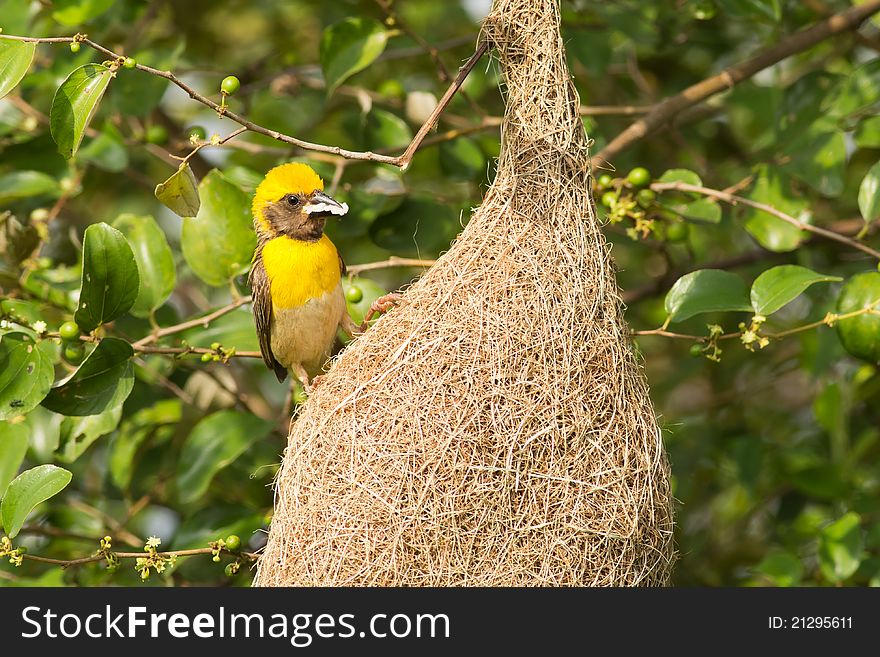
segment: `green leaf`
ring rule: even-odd
[[[486,159],[475,141],[464,136],[450,141],[441,142],[439,149],[439,160],[441,168],[450,178],[462,180],[466,180],[486,174]]]
[[[789,587],[799,585],[803,572],[803,563],[796,555],[786,551],[774,551],[766,556],[756,568],[758,572],[770,579],[776,585],[782,587]]]
[[[35,53],[36,43],[4,39],[0,39],[0,98],[2,98],[18,85],[29,69]]]
[[[131,482],[135,464],[135,457],[140,446],[159,427],[165,425],[175,425],[180,422],[182,407],[179,399],[168,399],[157,402],[152,406],[141,409],[127,418],[120,427],[111,444],[108,465],[113,482],[120,490],[127,490]]]
[[[112,124],[108,123],[100,134],[80,148],[78,155],[80,161],[92,164],[103,170],[111,172],[119,172],[125,170],[128,165],[128,154],[122,137],[118,131]]]
[[[254,351],[259,349],[259,345],[254,328],[253,316],[250,310],[242,308],[226,314],[210,322],[209,327],[196,326],[180,334],[181,338],[188,344],[194,346],[209,347],[213,342],[218,342],[225,348],[235,347],[237,351]]]
[[[65,417],[61,423],[60,434],[60,445],[58,457],[62,462],[71,463],[78,459],[94,441],[115,429],[119,423],[122,413],[122,404],[97,414],[79,417]]]
[[[140,283],[139,293],[130,311],[135,316],[146,317],[164,303],[173,291],[176,281],[176,275],[173,254],[164,233],[152,216],[144,215],[122,214],[114,221],[113,226],[125,235],[135,257]]]
[[[792,190],[791,177],[776,168],[760,165],[756,170],[755,182],[747,196],[750,200],[770,206],[803,222],[807,222],[810,217],[806,200],[795,196]],[[775,252],[786,252],[796,249],[804,239],[805,231],[775,216],[749,206],[742,206],[742,215],[746,231],[750,233],[762,247]]]
[[[364,148],[370,150],[391,149],[405,147],[412,141],[412,133],[406,122],[401,118],[387,111],[380,109],[374,109],[364,116],[363,137]]]
[[[182,226],[181,245],[184,257],[195,274],[206,283],[213,286],[227,285],[230,279],[246,270],[251,261],[256,245],[256,236],[253,229],[248,196],[239,188],[230,182],[217,170],[211,170],[199,185],[199,194],[202,200],[201,207],[196,218],[185,218]]]
[[[64,417],[41,406],[37,406],[25,416],[24,420],[19,426],[25,426],[29,439],[29,445],[31,456],[36,462],[47,462],[52,460],[59,443],[60,427]]]
[[[880,116],[873,116],[864,119],[859,123],[854,136],[855,141],[857,145],[862,148],[880,148]]]
[[[30,335],[18,332],[10,332],[0,337],[0,421],[25,414],[38,405],[49,392],[54,376],[54,368],[51,356],[51,343],[43,341],[36,344]]]
[[[866,223],[870,223],[880,216],[880,162],[876,162],[868,172],[863,179],[859,188],[858,203],[861,214]]]
[[[447,203],[438,203],[435,199],[425,196],[410,196],[393,212],[379,217],[370,227],[369,234],[375,244],[394,253],[409,257],[418,257],[428,253],[434,254],[448,247],[449,243],[461,229],[458,210]]]
[[[384,51],[389,36],[380,21],[368,18],[349,18],[343,21],[330,26],[323,31],[320,47],[320,62],[326,85],[328,96],[332,94],[339,85],[352,75],[366,68]]]
[[[832,582],[838,583],[848,578],[856,572],[861,562],[863,551],[863,541],[860,527],[861,519],[859,515],[853,512],[849,512],[837,521],[824,528],[821,534],[819,552],[820,568],[824,576]]]
[[[2,498],[8,485],[15,477],[27,452],[29,442],[27,428],[24,424],[5,424],[0,437],[0,500]]]
[[[50,112],[50,131],[61,155],[69,160],[75,155],[111,79],[113,75],[109,67],[95,64],[86,64],[75,69],[59,87],[54,97]]]
[[[844,175],[846,163],[846,150],[844,133],[838,129],[830,129],[821,121],[819,126],[794,141],[788,149],[793,159],[785,168],[819,193],[829,197],[837,197],[842,193],[844,186]]]
[[[827,96],[820,108],[823,112],[834,118],[844,118],[867,110],[880,101],[880,59],[875,58],[852,71],[849,76],[836,87],[834,91]]]
[[[821,282],[834,282],[843,280],[837,276],[819,274],[807,268],[796,265],[780,265],[765,271],[756,278],[751,289],[751,302],[755,313],[759,315],[768,316],[795,299],[813,284]]]
[[[139,291],[138,267],[131,248],[120,231],[102,222],[88,227],[85,232],[84,239],[81,285],[78,305],[74,318],[82,331],[89,332],[129,311],[138,297]]]
[[[807,73],[796,80],[785,89],[778,111],[777,122],[777,140],[781,144],[809,130],[813,123],[827,115],[821,107],[831,89],[841,81],[843,77],[824,70],[819,70]]]
[[[263,439],[271,429],[271,424],[253,415],[225,409],[203,419],[195,426],[183,445],[178,461],[176,485],[180,502],[186,504],[196,501],[204,495],[214,475],[237,459],[252,443]]]
[[[59,191],[59,184],[55,179],[44,173],[36,171],[13,171],[0,177],[0,205],[6,205],[25,198],[44,195],[57,195]]]
[[[53,11],[52,15],[54,19],[63,25],[70,27],[75,27],[93,19],[108,10],[114,4],[114,0],[54,0],[52,5]]]
[[[670,203],[664,202],[663,205],[689,221],[700,223],[719,224],[723,215],[720,207],[714,199],[706,198],[702,198],[686,203]]]
[[[692,171],[685,169],[677,168],[679,169],[670,169],[663,173],[657,181],[662,183],[681,182],[691,185],[698,186],[702,186],[702,181],[699,175]]]
[[[4,530],[10,538],[15,538],[19,532],[27,517],[36,506],[54,496],[66,487],[72,479],[72,474],[65,469],[52,465],[47,464],[37,466],[23,472],[10,483],[0,505],[0,516]]]
[[[131,392],[134,382],[134,378],[130,360],[134,353],[130,344],[118,338],[104,337],[86,358],[72,376],[52,389],[43,401],[43,406],[58,413],[71,416],[95,415],[122,404]]]
[[[200,201],[197,181],[188,164],[184,163],[176,172],[165,181],[157,185],[154,191],[156,198],[177,215],[183,217],[193,217],[198,214],[200,207]]]
[[[772,22],[778,22],[781,18],[781,5],[780,0],[719,0],[727,12],[750,19],[760,19]]]
[[[665,300],[665,309],[672,322],[682,321],[701,313],[729,311],[750,311],[751,307],[746,282],[734,273],[715,269],[704,269],[692,272],[679,278],[667,294]]]

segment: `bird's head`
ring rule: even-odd
[[[348,210],[347,204],[338,202],[323,192],[323,181],[308,165],[300,163],[287,163],[271,169],[257,188],[252,207],[255,228],[260,237],[269,238],[283,236],[306,241],[316,241],[322,237],[326,219],[333,215],[345,215]]]

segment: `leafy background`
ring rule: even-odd
[[[248,199],[267,168],[292,158],[310,162],[352,211],[327,229],[350,265],[401,257],[432,259],[447,247],[491,180],[503,105],[496,64],[483,59],[404,174],[390,166],[304,152],[250,132],[193,154],[189,135],[226,137],[238,127],[158,77],[113,64],[88,46],[0,42],[0,291],[0,497],[0,522],[15,546],[0,567],[0,585],[96,585],[137,583],[143,577],[133,563],[94,563],[65,570],[27,558],[14,567],[18,552],[63,560],[94,554],[106,534],[117,549],[143,552],[148,536],[160,537],[162,550],[202,548],[234,534],[247,552],[261,547],[271,516],[271,482],[286,440],[285,389],[257,358],[241,357],[258,349],[248,305],[154,340],[155,332],[224,307],[248,293],[244,280],[254,244]],[[764,212],[668,189],[675,182],[726,190],[875,246],[880,172],[880,39],[872,26],[821,42],[694,108],[613,159],[612,182],[599,187],[631,327],[699,336],[703,342],[648,333],[635,338],[665,432],[677,502],[678,585],[880,585],[880,388],[877,316],[859,317],[864,360],[846,353],[836,330],[821,324],[855,274],[876,270],[876,260],[846,243],[824,240]],[[260,125],[312,142],[397,154],[406,146],[447,85],[435,59],[452,72],[472,53],[486,1],[399,0],[387,13],[380,2],[170,1],[0,0],[3,34],[45,37],[87,33],[92,40],[143,64],[170,71],[217,103],[221,79],[235,74],[242,88],[224,100],[231,110]],[[583,119],[597,150],[634,120],[619,109],[640,110],[849,5],[840,0],[623,0],[613,3],[579,0],[563,4],[563,23],[569,61],[583,104],[619,110]],[[240,560],[236,550],[170,562],[143,585],[249,585],[248,562],[229,577],[226,566]],[[350,280],[364,298],[349,305],[357,320],[374,297],[410,282],[419,268],[374,269]],[[626,173],[643,166],[666,188],[637,206]],[[52,337],[71,318],[104,339],[98,343]],[[880,282],[861,277],[862,304],[880,298]],[[184,356],[137,351],[145,338],[152,347],[201,350]],[[712,339],[712,335],[752,330],[757,341]],[[760,336],[817,324],[760,347]]]

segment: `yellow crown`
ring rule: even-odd
[[[268,232],[270,227],[263,214],[263,209],[268,205],[276,202],[288,194],[310,194],[316,191],[323,191],[324,183],[311,167],[302,163],[287,163],[275,167],[268,172],[257,188],[253,199],[252,212],[260,228]]]

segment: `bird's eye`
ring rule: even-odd
[[[286,197],[286,200],[288,204],[294,207],[298,206],[300,203],[300,199],[296,196],[292,194]]]

